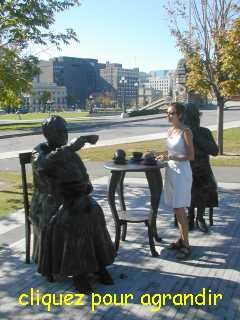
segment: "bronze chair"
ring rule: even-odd
[[[22,183],[23,193],[24,208],[25,216],[25,238],[26,258],[26,263],[28,264],[30,263],[30,259],[31,239],[31,229],[30,208],[29,197],[28,186],[27,181],[26,166],[27,165],[31,163],[31,152],[24,152],[26,153],[21,153],[20,152],[19,157],[21,168]]]

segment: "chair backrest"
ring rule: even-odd
[[[31,163],[31,152],[27,152],[23,153],[19,153],[19,158],[21,167],[22,183],[23,190],[24,208],[26,217],[29,219],[29,213],[30,215],[29,207],[30,209],[29,201],[29,197],[27,181],[26,169],[26,165]]]

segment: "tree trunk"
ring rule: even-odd
[[[218,112],[217,135],[217,142],[219,149],[219,154],[222,155],[223,155],[223,134],[224,112],[224,98],[222,97],[218,97],[217,100],[218,108]]]

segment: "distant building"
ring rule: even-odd
[[[152,88],[157,91],[160,91],[163,97],[169,95],[173,90],[175,78],[174,80],[174,71],[172,70],[159,70],[157,71],[151,71],[148,79],[149,87]]]
[[[48,102],[54,110],[55,109],[63,109],[67,107],[66,99],[67,97],[67,92],[66,87],[62,86],[58,86],[54,83],[43,83],[35,81],[33,81],[31,95],[25,97],[25,101],[27,105],[29,105],[32,111],[40,111],[43,107],[41,98],[45,91],[46,92],[50,93],[50,97]]]
[[[123,105],[134,104],[138,96],[139,74],[139,68],[127,69],[122,68],[122,64],[114,63],[109,63],[108,61],[104,67],[100,69],[100,76],[101,90],[112,91],[114,95],[117,105]]]
[[[99,87],[99,71],[98,60],[94,59],[81,58],[73,57],[68,57],[64,56],[51,59],[48,61],[40,61],[39,65],[41,72],[37,79],[38,82],[48,82],[55,83],[59,86],[65,86],[67,89],[68,100],[70,104],[85,105],[86,100],[92,92],[98,91]]]
[[[143,86],[140,86],[139,89],[139,94],[138,103],[139,107],[142,107],[152,102],[156,97],[156,90],[155,90],[152,88],[147,87]]]
[[[142,85],[146,86],[147,82],[148,84],[149,75],[148,73],[144,72],[139,72],[139,84]]]
[[[149,86],[155,90],[157,90],[161,92],[163,97],[169,94],[171,86],[170,80],[169,78],[157,77],[153,77],[149,78]]]
[[[195,93],[192,91],[188,91],[187,86],[187,76],[186,63],[185,59],[180,59],[178,63],[175,75],[176,79],[176,86],[174,100],[177,101],[187,103],[185,102],[190,102],[196,104],[198,107],[207,103],[207,97],[202,96],[199,94]]]
[[[185,59],[180,59],[177,65],[176,72],[176,83],[175,98],[174,100],[181,102],[186,102],[188,99],[187,89],[186,86],[186,64]]]
[[[173,70],[165,69],[163,70],[158,70],[150,71],[149,73],[150,77],[166,77],[170,71],[171,71]]]

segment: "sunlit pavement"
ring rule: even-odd
[[[210,234],[203,234],[197,230],[190,233],[190,240],[192,247],[192,256],[183,262],[176,261],[174,253],[167,249],[167,245],[178,237],[178,230],[174,228],[172,213],[160,208],[158,219],[158,231],[163,241],[155,246],[160,255],[156,259],[151,256],[147,239],[147,231],[144,224],[128,225],[127,240],[121,243],[115,263],[109,269],[115,282],[114,286],[104,286],[97,283],[94,285],[95,291],[95,296],[85,297],[80,305],[64,305],[54,306],[48,303],[49,299],[53,299],[56,292],[55,301],[59,303],[61,294],[74,293],[70,279],[59,283],[49,283],[37,273],[36,264],[25,265],[25,238],[7,244],[1,243],[0,262],[0,319],[127,319],[240,319],[240,261],[239,257],[240,245],[240,202],[240,184],[219,183],[220,206],[214,210],[214,226],[210,227]],[[149,192],[144,178],[126,178],[126,186],[125,190],[127,207],[145,209],[149,209]],[[93,180],[95,191],[94,196],[104,210],[109,230],[114,239],[114,227],[106,197],[108,176]],[[24,216],[18,212],[0,221],[0,237],[16,230],[24,225]],[[196,294],[204,292],[205,288],[206,295],[205,306],[203,298],[199,296],[195,302],[200,304],[191,306],[189,299],[184,307],[183,297],[175,294]],[[209,305],[209,297],[215,293],[220,294],[215,305]],[[171,299],[167,300],[164,307],[162,298],[165,293],[171,294]],[[31,301],[30,292],[32,287],[36,296]],[[52,295],[39,298],[38,293],[44,294],[51,293]],[[22,296],[22,305],[17,301],[22,293],[27,294]],[[118,305],[122,297],[122,305]],[[114,298],[117,304],[113,306]]]

